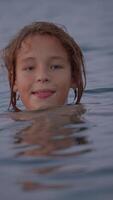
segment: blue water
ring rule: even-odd
[[[5,70],[0,69],[0,200],[14,199],[21,200],[55,200],[59,199],[66,200],[80,200],[84,199],[91,200],[113,200],[113,107],[113,18],[113,0],[69,0],[36,0],[19,0],[21,1],[13,0],[0,0],[0,49],[4,47],[12,36],[23,26],[35,20],[47,20],[59,23],[65,25],[70,33],[80,45],[83,51],[86,65],[87,81],[87,86],[83,97],[81,106],[76,106],[56,108],[52,110],[47,110],[40,112],[16,114],[8,113],[7,111],[9,99],[9,88],[7,80],[7,74]],[[70,94],[69,101],[74,97]]]

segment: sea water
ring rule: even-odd
[[[33,112],[14,113],[8,112],[9,96],[9,88],[7,78],[7,73],[5,69],[0,69],[0,200],[14,199],[21,200],[56,200],[60,199],[64,200],[80,200],[84,199],[91,200],[113,200],[113,10],[113,1],[97,0],[69,0],[36,0],[29,1],[23,0],[21,1],[13,0],[0,1],[0,50],[4,47],[12,36],[23,26],[33,21],[41,20],[54,22],[65,25],[70,33],[80,45],[83,51],[85,59],[87,79],[87,85],[80,106],[65,106],[52,109]],[[69,100],[71,103],[74,94],[70,93]]]

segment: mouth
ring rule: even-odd
[[[45,99],[50,97],[56,92],[53,90],[46,89],[44,90],[33,91],[32,94],[33,95],[39,98],[40,99]]]

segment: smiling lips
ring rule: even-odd
[[[39,98],[40,99],[45,99],[51,97],[55,92],[56,91],[45,89],[47,90],[40,90],[32,92],[32,96],[33,95]]]

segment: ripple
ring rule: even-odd
[[[89,89],[85,90],[85,93],[92,94],[97,94],[100,93],[98,94],[105,93],[113,92],[113,88],[98,88],[94,89]]]

